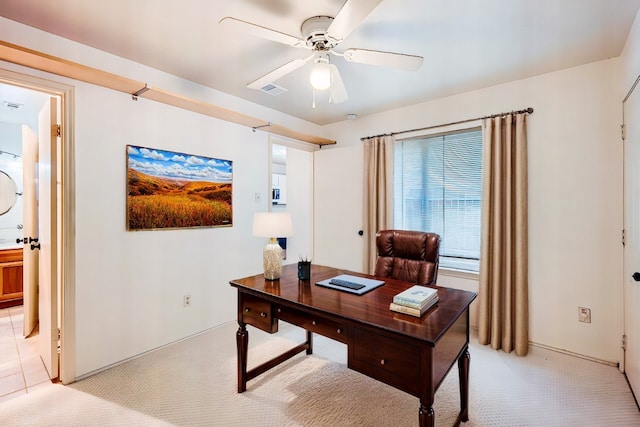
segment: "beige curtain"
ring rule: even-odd
[[[528,252],[527,221],[527,163],[526,114],[522,113],[483,120],[483,189],[481,255],[479,292],[479,340],[481,344],[490,344],[492,348],[510,352],[515,349],[516,356],[525,356],[528,351]]]
[[[377,254],[375,240],[376,234],[379,230],[391,228],[393,203],[392,195],[393,183],[393,155],[395,138],[391,136],[380,136],[363,140],[364,144],[364,216],[363,223],[365,256],[364,263],[364,271],[370,274],[374,273]]]

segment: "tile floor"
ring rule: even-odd
[[[38,334],[36,330],[29,338],[23,338],[23,305],[0,310],[0,403],[7,400],[32,392],[35,388],[49,386],[51,382],[38,351]]]

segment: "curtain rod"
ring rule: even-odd
[[[534,110],[531,106],[527,108],[522,110],[501,113],[480,117],[452,122],[449,123],[436,125],[408,130],[394,132],[386,134],[382,134],[366,137],[362,137],[360,141],[367,139],[384,136],[393,136],[401,134],[409,133],[426,130],[460,124],[474,121],[503,116],[509,114],[517,114],[526,113],[530,114],[534,112]]]

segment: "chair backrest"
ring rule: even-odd
[[[375,275],[381,277],[388,277],[411,282],[420,285],[435,285],[437,280],[439,257],[440,236],[435,233],[401,230],[382,230],[377,233],[376,240],[378,255],[376,264]]]

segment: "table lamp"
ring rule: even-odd
[[[275,280],[279,279],[282,269],[282,249],[278,243],[277,237],[288,237],[292,235],[292,224],[290,212],[257,212],[254,214],[253,229],[253,235],[259,237],[269,237],[269,242],[265,247],[263,251],[263,257],[264,277],[268,280]]]

